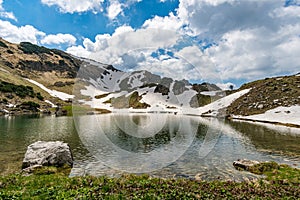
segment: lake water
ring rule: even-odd
[[[241,180],[245,178],[256,178],[252,174],[235,170],[231,163],[236,159],[249,159],[265,161],[274,161],[300,168],[300,129],[277,126],[267,126],[245,122],[229,121],[189,116],[162,114],[107,114],[105,115],[93,115],[77,116],[75,120],[71,117],[64,117],[42,116],[37,115],[0,117],[0,174],[7,174],[19,170],[24,155],[28,145],[39,140],[52,141],[59,140],[69,143],[73,152],[75,163],[70,176],[93,175],[100,175],[117,176],[123,173],[147,173],[154,176],[167,177],[179,177],[194,178],[196,174],[207,180],[218,179],[230,179]]]

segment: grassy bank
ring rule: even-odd
[[[195,199],[199,199],[203,198],[208,199],[251,199],[263,198],[272,199],[300,199],[300,194],[299,185],[300,169],[294,169],[283,165],[275,169],[264,172],[267,178],[253,182],[243,182],[239,183],[231,181],[226,182],[216,181],[209,182],[203,181],[198,181],[183,179],[169,179],[153,178],[146,176],[125,175],[119,178],[97,177],[81,177],[69,178],[61,174],[50,174],[26,176],[18,175],[13,175],[0,177],[0,199],[104,199]]]

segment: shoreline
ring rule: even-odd
[[[96,112],[97,108],[95,108],[95,112],[87,112],[86,115],[90,115],[109,114],[164,114],[189,116],[199,117],[206,118],[217,118],[240,121],[251,122],[256,123],[256,122],[265,124],[269,124],[288,127],[293,128],[300,128],[300,124],[285,122],[267,120],[252,118],[246,118],[250,116],[227,116],[227,117],[204,114],[186,113],[182,113],[182,111],[180,110],[174,110],[158,111],[154,111],[127,109],[120,112],[116,112],[115,110],[110,113],[106,113]],[[54,115],[55,117],[55,113],[34,112],[19,112],[17,113],[12,113],[14,114],[9,113],[3,114],[0,113],[0,117],[11,116],[24,116],[33,115],[50,116]],[[72,115],[64,115],[67,116],[72,117]]]
[[[278,122],[274,121],[262,120],[256,119],[252,119],[244,117],[243,118],[239,117],[228,117],[229,120],[245,121],[250,122],[256,122],[268,124],[283,126],[294,128],[300,128],[300,125],[299,124],[287,123]]]

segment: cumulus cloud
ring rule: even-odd
[[[156,16],[145,21],[141,28],[135,30],[129,26],[120,26],[112,35],[106,34],[96,36],[95,41],[85,39],[82,46],[74,46],[68,49],[70,53],[81,56],[87,56],[102,62],[116,65],[125,68],[131,69],[135,66],[139,69],[151,68],[151,71],[180,78],[185,77],[189,79],[209,79],[215,82],[222,82],[216,80],[251,80],[268,76],[292,73],[299,71],[300,56],[296,55],[300,52],[300,15],[300,8],[296,0],[288,6],[284,0],[268,1],[204,0],[200,1],[194,0],[180,0],[177,11],[164,17]],[[152,53],[160,48],[169,49],[175,55],[157,55],[153,58]],[[124,3],[120,3],[116,12],[110,15],[112,19],[118,16],[125,7]],[[182,41],[182,35],[192,36],[198,43]]]
[[[73,35],[69,34],[62,34],[60,33],[55,35],[51,34],[46,36],[41,40],[41,44],[46,45],[50,45],[54,44],[57,45],[61,44],[65,44],[70,46],[75,44],[76,43],[76,39]]]
[[[183,56],[172,54],[176,50],[173,46],[184,40],[182,37],[177,31],[149,28],[143,28],[135,30],[129,26],[123,26],[116,29],[112,35],[106,34],[96,36],[94,42],[89,39],[85,39],[82,46],[74,46],[67,49],[68,52],[77,56],[83,57],[88,55],[88,57],[104,63],[113,64],[114,66],[128,71],[133,70],[146,70],[165,76],[176,78],[180,77],[180,79],[196,79],[199,73],[199,69],[194,68],[191,63],[184,59]],[[163,53],[158,53],[160,50],[167,50]],[[199,47],[197,52],[200,52]],[[198,47],[194,47],[194,50]]]
[[[49,6],[57,6],[61,12],[65,13],[84,12],[88,11],[92,11],[96,13],[98,12],[102,12],[103,8],[102,5],[104,2],[104,0],[41,0],[42,3]]]
[[[46,35],[44,32],[38,30],[32,26],[31,25],[27,25],[19,27],[16,26],[7,21],[0,20],[0,37],[2,37],[7,40],[11,42],[17,43],[26,41],[29,42],[36,44],[38,43],[38,40]]]
[[[110,4],[107,10],[107,14],[109,19],[113,20],[114,19],[123,11],[122,9],[122,5],[119,1],[113,0],[115,1],[110,1]]]
[[[4,18],[11,19],[15,21],[17,21],[17,19],[13,13],[11,12],[6,12],[2,5],[3,4],[3,0],[0,0],[0,18]]]
[[[223,90],[227,90],[231,89],[232,86],[233,89],[236,88],[236,85],[230,82],[226,82],[228,83],[217,83],[216,85]]]
[[[280,0],[274,1],[245,1],[223,0],[216,0],[212,1],[208,0],[200,1],[180,0],[179,7],[177,11],[178,16],[185,22],[186,22],[193,31],[195,35],[202,35],[202,37],[217,38],[222,37],[222,35],[232,30],[241,30],[263,26],[269,29],[277,30],[278,24],[272,17],[269,13],[276,8],[281,7],[284,3]]]
[[[21,26],[19,27],[14,25],[7,21],[0,20],[0,37],[1,37],[10,42],[14,43],[27,42],[32,42],[30,43],[41,45],[39,44],[46,45],[66,45],[68,46],[75,45],[76,41],[76,39],[73,35],[69,34],[61,34],[61,33],[54,35],[48,35],[45,33],[41,31],[30,25]]]
[[[293,73],[299,71],[300,65],[300,57],[296,55],[299,51],[300,15],[300,6],[294,6],[298,3],[295,1],[289,6],[285,6],[285,1],[281,0],[273,1],[245,1],[223,0],[205,0],[201,1],[191,0],[181,0],[176,15],[191,31],[192,35],[203,41],[208,40],[212,45],[205,47],[203,52],[213,63],[216,69],[224,80],[234,79],[239,80],[251,80],[268,76]]]
[[[154,17],[145,21],[143,25],[144,28],[150,28],[161,29],[177,31],[181,29],[183,24],[181,20],[171,12],[168,16],[162,17],[158,16],[154,16]]]
[[[89,53],[90,57],[104,63],[109,63],[111,64],[116,63],[121,64],[123,60],[120,60],[121,56],[129,52],[130,51],[138,49],[151,48],[155,49],[159,48],[163,48],[174,45],[178,39],[179,39],[180,35],[173,31],[164,30],[156,29],[141,29],[135,30],[129,26],[121,26],[115,30],[115,31],[112,35],[106,34],[101,35],[97,35],[94,42],[88,39],[84,39],[83,45],[77,53],[77,47],[72,47],[67,49],[68,52],[74,54],[78,56],[82,56],[82,54],[87,54],[81,50],[84,49]]]
[[[115,20],[119,15],[123,13],[123,10],[130,7],[130,6],[135,3],[143,0],[130,0],[126,1],[114,0],[106,0],[108,1],[102,0],[41,0],[42,3],[48,6],[56,6],[58,7],[60,12],[65,13],[78,13],[91,11],[95,13],[105,13],[107,17],[111,20]]]

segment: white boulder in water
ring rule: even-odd
[[[28,146],[27,151],[25,154],[25,157],[22,164],[22,169],[29,168],[35,166],[53,166],[60,167],[65,165],[69,165],[71,168],[73,165],[73,158],[69,145],[60,141],[51,142],[39,141]]]

